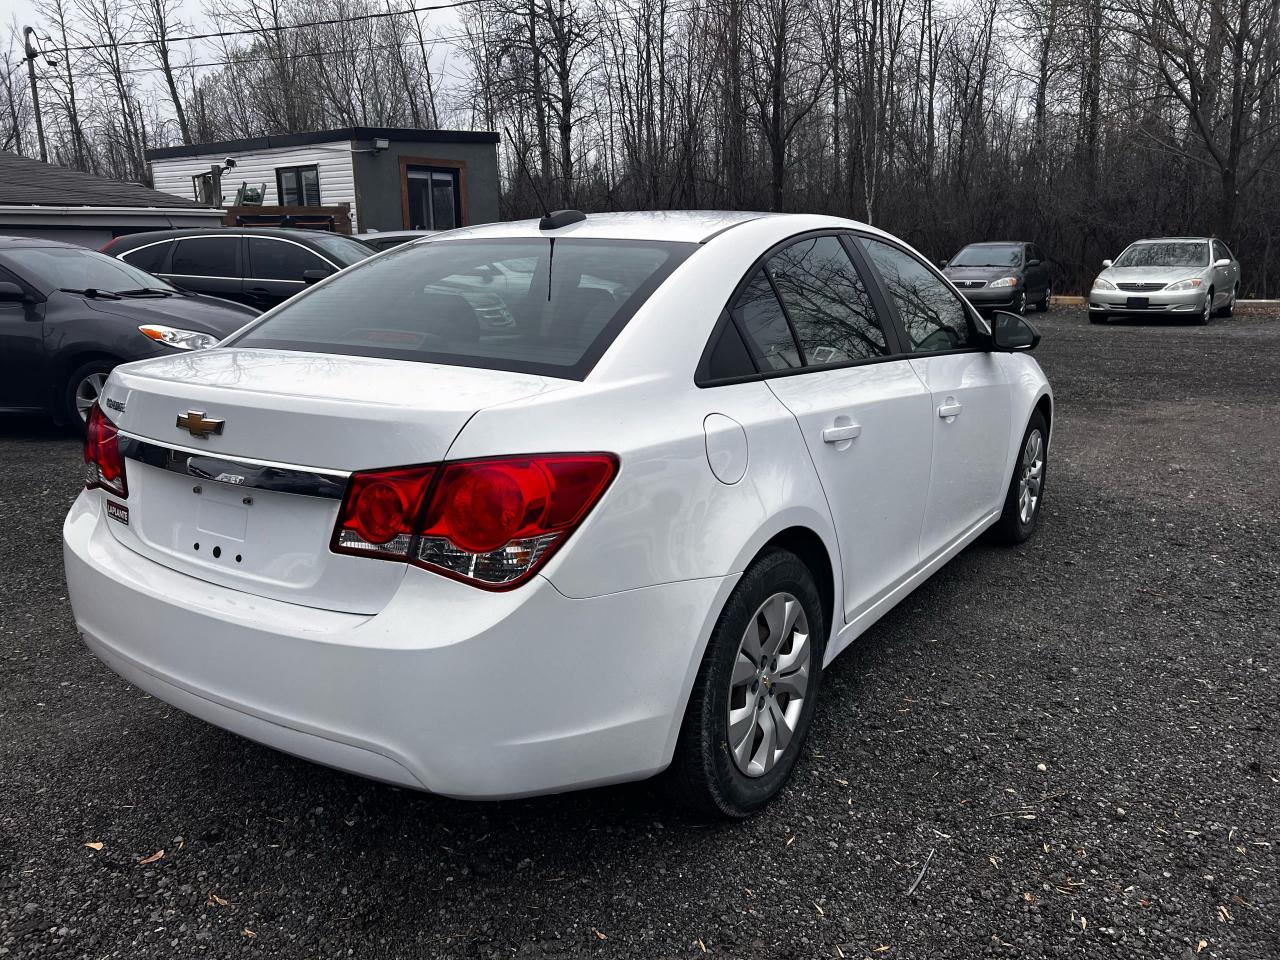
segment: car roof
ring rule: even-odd
[[[1033,241],[1005,240],[997,241],[985,241],[966,244],[966,247],[997,246],[1020,245],[1034,243]]]
[[[58,248],[88,250],[85,246],[40,237],[16,236],[0,236],[0,251],[8,249],[37,248]]]
[[[1134,241],[1135,244],[1152,243],[1174,241],[1207,242],[1215,238],[1204,237],[1177,236],[1173,237],[1165,237],[1141,239]]]
[[[701,243],[722,232],[740,224],[775,215],[766,213],[735,211],[634,211],[585,215],[584,219],[554,230],[540,230],[538,219],[485,224],[441,232],[425,241],[479,238],[519,237],[554,237],[559,238],[655,240]]]
[[[118,243],[125,244],[137,241],[152,241],[199,236],[235,236],[240,235],[273,236],[300,241],[313,240],[317,234],[342,236],[346,235],[322,231],[293,228],[237,226],[232,227],[170,229],[127,234],[116,238]]]

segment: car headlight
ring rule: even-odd
[[[204,349],[215,346],[219,339],[205,333],[155,324],[145,324],[138,327],[139,331],[145,336],[155,341],[180,350],[189,350]]]
[[[1170,292],[1187,291],[1197,289],[1201,286],[1203,282],[1202,278],[1188,278],[1168,285],[1165,289]]]
[[[988,286],[997,288],[1006,287],[1013,287],[1017,285],[1019,281],[1017,277],[1009,276],[989,282]]]
[[[1117,288],[1115,284],[1101,277],[1097,277],[1094,282],[1093,289],[1104,290],[1116,290]]]

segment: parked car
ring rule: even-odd
[[[508,798],[665,774],[671,794],[705,812],[742,817],[774,798],[796,764],[818,698],[822,668],[897,602],[988,528],[1011,544],[1034,534],[1042,505],[1053,410],[1049,384],[1029,352],[1040,337],[1024,317],[998,312],[990,328],[933,266],[892,235],[851,221],[822,216],[700,212],[590,216],[563,211],[538,221],[467,228],[387,252],[299,295],[213,351],[121,367],[108,382],[85,444],[91,472],[64,525],[66,574],[76,623],[89,648],[135,685],[197,716],[293,754],[392,783],[457,797]],[[499,287],[514,322],[488,330],[453,280],[501,270],[525,278]]]
[[[372,247],[378,251],[386,250],[423,237],[434,235],[440,232],[435,230],[397,230],[395,231],[373,231],[357,234],[356,238]]]
[[[96,402],[110,371],[121,362],[198,350],[210,346],[251,320],[259,312],[243,305],[178,290],[163,280],[87,248],[38,238],[0,236],[0,411],[46,412],[62,423],[82,421]]]
[[[1200,324],[1207,324],[1214,315],[1231,317],[1240,288],[1240,265],[1222,240],[1201,237],[1140,240],[1131,244],[1114,260],[1104,260],[1102,271],[1094,281],[1089,296],[1089,317],[1093,323],[1105,323],[1111,316],[1170,315],[1187,317]]]
[[[943,261],[945,274],[975,307],[981,310],[1009,309],[1022,314],[1030,303],[1039,311],[1047,311],[1052,297],[1051,277],[1046,259],[1037,244],[1025,242],[986,242],[967,245],[949,261]]]
[[[351,237],[317,230],[275,228],[193,229],[144,232],[117,237],[102,247],[102,251],[192,291],[242,302],[262,310],[279,304],[311,284],[376,253],[375,249]]]

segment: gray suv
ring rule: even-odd
[[[1104,323],[1112,316],[1133,316],[1155,314],[1181,315],[1201,324],[1207,323],[1214,315],[1231,317],[1240,287],[1240,265],[1223,242],[1217,239],[1177,237],[1135,241],[1115,260],[1103,260],[1103,270],[1094,281],[1089,296],[1089,313],[1092,323]]]
[[[977,243],[966,246],[949,261],[942,261],[945,275],[975,307],[982,311],[1005,309],[1021,313],[1031,304],[1040,312],[1048,309],[1052,293],[1050,273],[1043,253],[1035,243],[1006,241]]]

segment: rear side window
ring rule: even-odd
[[[687,243],[539,237],[440,241],[399,247],[287,302],[229,344],[250,347],[325,352],[501,369],[582,380],[635,312],[697,245]]]
[[[873,301],[839,239],[833,236],[820,236],[798,241],[769,258],[768,267],[778,294],[794,329],[808,364],[814,366],[865,360],[887,355],[889,350]]]
[[[913,353],[934,352],[962,349],[973,346],[975,335],[967,310],[957,295],[927,267],[905,251],[879,240],[859,238],[874,264],[896,309]]]
[[[152,244],[122,254],[119,258],[133,266],[150,273],[159,273],[163,271],[166,256],[172,244],[171,240]]]
[[[280,280],[302,282],[304,272],[308,270],[324,270],[332,273],[333,267],[314,253],[296,244],[268,238],[250,237],[247,244],[249,262],[246,273],[249,278],[265,280]]]
[[[237,278],[236,255],[239,237],[196,237],[179,239],[173,255],[170,271],[173,275]]]
[[[784,312],[769,278],[762,267],[752,277],[735,299],[731,308],[732,316],[748,340],[762,370],[782,370],[799,368],[803,365]]]

